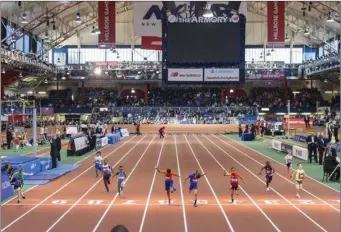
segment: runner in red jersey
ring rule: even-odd
[[[164,133],[165,127],[161,127],[159,130],[159,132],[160,138],[164,138]]]
[[[231,188],[230,186],[231,192],[231,202],[234,203],[234,194],[236,193],[238,195],[237,191],[239,190],[239,178],[241,179],[244,184],[246,184],[242,177],[237,173],[234,167],[231,168],[231,173],[228,173],[225,169],[224,172],[224,176],[230,176],[231,178],[230,182]]]

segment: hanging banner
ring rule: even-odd
[[[162,17],[163,4],[161,1],[147,2],[142,2],[134,2],[133,16],[134,18],[134,36],[142,36],[141,43],[143,49],[148,49],[161,50],[162,48],[161,40],[162,32],[161,27],[162,29],[161,15]],[[234,2],[222,2],[211,2],[211,9],[214,14],[218,16],[225,16],[229,15],[233,11],[242,14],[247,18],[247,2],[238,1]],[[187,17],[194,12],[195,8],[195,3],[181,2],[174,2],[176,7],[173,13],[182,17]]]
[[[151,36],[142,36],[141,39],[141,45],[142,49],[157,50],[162,50],[162,39],[161,37]]]
[[[116,19],[115,2],[113,1],[101,1],[103,2],[98,2],[98,28],[101,32],[98,36],[98,45],[101,47],[115,47],[116,37],[116,27],[115,29]]]
[[[285,43],[285,2],[283,1],[270,1],[272,2],[267,2],[267,16],[268,32],[267,30],[268,36],[268,46],[271,47],[284,47]]]

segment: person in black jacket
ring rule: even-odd
[[[324,141],[323,135],[321,134],[318,139],[317,143],[319,155],[319,165],[322,165],[323,163],[323,157],[326,149]]]
[[[326,154],[326,156],[324,162],[324,172],[327,173],[332,174],[332,173],[338,165],[339,163],[336,158],[337,156],[335,152],[332,152],[332,154]],[[338,168],[334,173],[332,178],[331,176],[331,180],[335,181],[339,181],[340,177],[340,168]]]
[[[305,124],[306,128],[310,128],[310,120],[309,116],[305,116],[304,119]]]
[[[57,157],[58,161],[61,161],[60,150],[61,152],[61,139],[59,135],[58,133],[55,140],[58,151],[58,156]]]
[[[333,126],[333,134],[335,138],[335,142],[339,142],[338,133],[338,132],[340,128],[340,126],[338,122],[335,122]]]
[[[50,140],[50,153],[52,164],[52,169],[58,168],[57,167],[57,160],[59,152],[58,149],[56,142],[56,138],[55,137]]]
[[[13,138],[13,134],[11,129],[9,127],[6,132],[7,147],[8,151],[11,147],[11,142]]]
[[[313,154],[311,153],[314,153],[314,159],[316,163],[318,163],[317,158],[317,138],[314,134],[310,134],[307,138],[306,141],[308,148],[308,155],[310,163],[312,163],[312,158]]]

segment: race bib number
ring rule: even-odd
[[[299,173],[299,178],[302,179],[306,176],[304,175],[306,174],[302,173],[300,175]]]
[[[232,178],[231,181],[233,183],[237,183],[238,181],[238,179],[234,178]]]

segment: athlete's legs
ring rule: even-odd
[[[105,187],[107,192],[109,193],[108,181],[108,177],[104,176],[103,175],[103,179]]]
[[[170,190],[165,191],[167,192],[167,194],[169,205],[171,203],[170,192]]]
[[[98,171],[97,167],[95,167],[96,179],[98,176]]]
[[[194,200],[194,206],[198,205],[197,204],[197,191],[198,193],[197,189],[194,189],[193,193],[194,192],[195,199]]]
[[[301,189],[300,185],[302,184],[296,183],[295,188],[296,186],[296,194],[297,198],[300,198],[300,187]]]
[[[231,189],[231,198],[232,204],[234,201],[234,194],[235,190],[233,189]]]

